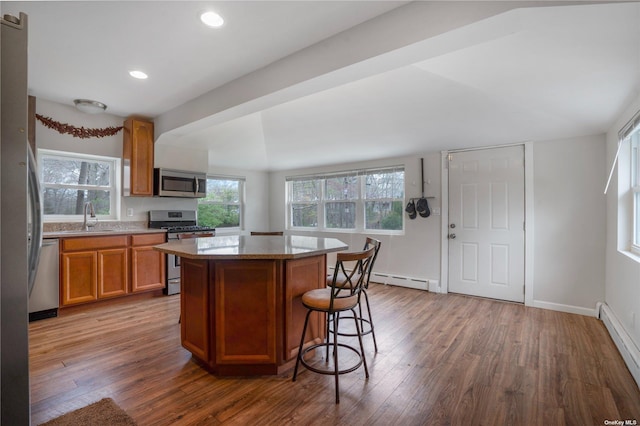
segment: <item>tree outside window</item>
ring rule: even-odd
[[[288,178],[289,227],[294,228],[312,228],[320,230],[342,230],[360,232],[371,230],[380,231],[399,231],[403,230],[404,170],[401,166],[395,168],[349,171],[337,174],[304,178]]]
[[[218,228],[239,228],[242,208],[242,196],[243,180],[239,179],[208,177],[206,197],[198,199],[198,224],[201,226],[208,226]]]
[[[291,225],[294,227],[318,227],[318,203],[320,199],[320,182],[317,180],[297,180],[290,183],[289,197],[291,204]]]
[[[358,185],[359,181],[358,176],[355,175],[325,179],[325,225],[327,228],[348,229],[355,229],[356,225],[356,202],[359,197]]]
[[[392,171],[388,172],[382,171],[380,172],[368,173],[365,177],[365,229],[372,230],[376,229],[387,230],[402,230],[403,226],[404,179],[404,171]]]
[[[118,217],[117,206],[118,189],[116,182],[116,177],[119,172],[119,159],[45,150],[39,150],[39,159],[40,177],[43,194],[42,202],[45,219],[51,219],[55,216],[71,217],[83,215],[84,205],[88,202],[92,203],[97,216],[103,218],[114,219]]]

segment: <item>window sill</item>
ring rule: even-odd
[[[628,250],[618,250],[618,252],[624,255],[637,263],[640,263],[640,255],[637,254]]]

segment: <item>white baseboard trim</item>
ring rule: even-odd
[[[623,327],[611,309],[607,304],[601,305],[600,317],[608,331],[610,335],[640,389],[640,350],[635,344]]]
[[[432,288],[438,288],[438,280],[434,280],[422,279],[376,272],[372,272],[370,279],[371,282],[404,287],[428,291]],[[329,267],[329,273],[333,274],[334,267]]]
[[[532,305],[533,307],[551,310],[582,315],[589,316],[597,317],[599,312],[595,309],[586,308],[572,305],[559,304],[557,303],[534,300]]]
[[[373,282],[416,289],[425,290],[429,290],[429,280],[427,280],[409,277],[372,272],[370,280]]]

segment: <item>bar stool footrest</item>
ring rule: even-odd
[[[307,353],[315,349],[329,347],[329,350],[333,350],[334,344],[333,342],[324,342],[309,346],[302,351],[302,355],[299,362],[307,369],[319,374],[332,375],[336,375],[335,369],[322,369],[311,365],[303,358]],[[350,350],[358,356],[358,361],[355,365],[348,368],[338,370],[338,374],[344,374],[352,372],[358,369],[363,363],[362,354],[354,347],[342,343],[338,343],[337,346]]]
[[[360,335],[362,336],[373,333],[373,330],[370,320],[363,318],[356,318],[360,323],[360,331],[361,329]],[[339,332],[336,334],[340,336],[351,337],[356,337],[359,335],[355,332],[351,333]],[[340,321],[353,319],[353,316],[348,316],[342,317],[341,315]],[[333,328],[330,326],[328,330],[329,334],[333,334],[334,332]],[[332,324],[334,320],[329,320],[330,324]],[[365,323],[367,324],[366,329],[365,328]]]

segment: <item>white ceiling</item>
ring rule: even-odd
[[[210,152],[210,166],[263,170],[279,170],[399,156],[448,149],[570,137],[603,133],[640,90],[640,3],[557,6],[517,9],[432,37],[429,44],[406,46],[418,60],[395,66],[402,47],[375,59],[388,65],[383,72],[343,79],[339,86],[303,93],[297,98],[269,104],[259,110],[202,125],[167,131],[175,136],[161,142]],[[2,2],[2,13],[27,12],[30,24],[29,85],[33,95],[69,105],[74,98],[90,98],[106,103],[113,114],[170,117],[178,106],[266,66],[336,34],[348,43],[354,37],[347,29],[380,15],[397,13],[406,3],[370,1],[342,2],[239,2]],[[210,5],[226,18],[225,27],[215,30],[202,27],[196,19]],[[131,80],[126,71],[135,67],[143,68],[151,77],[143,82]],[[387,26],[380,31],[403,31]]]

